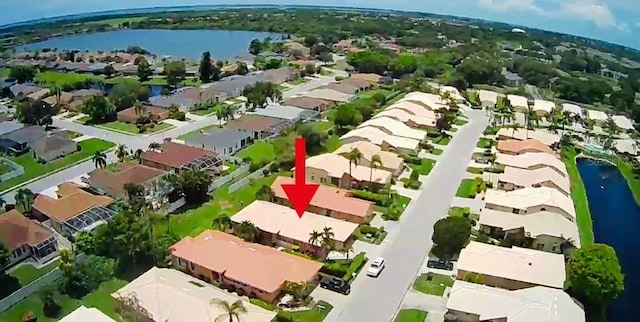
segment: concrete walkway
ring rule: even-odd
[[[439,296],[427,294],[418,291],[411,288],[407,293],[401,306],[402,309],[418,309],[430,312],[446,312],[446,306],[447,298]]]

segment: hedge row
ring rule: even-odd
[[[385,196],[375,193],[367,191],[361,190],[352,190],[353,196],[357,198],[367,200],[376,203],[376,205],[381,206],[385,206]]]
[[[362,252],[357,255],[354,258],[343,277],[343,279],[347,282],[349,282],[354,277],[355,273],[359,272],[359,270],[363,267],[367,260],[364,252]]]

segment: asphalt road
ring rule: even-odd
[[[459,185],[463,177],[476,144],[487,124],[487,119],[483,111],[467,111],[470,123],[458,130],[432,171],[423,183],[424,188],[420,196],[409,205],[400,220],[400,230],[394,239],[384,247],[381,253],[386,262],[386,267],[378,278],[366,278],[352,287],[352,292],[345,300],[344,309],[340,312],[331,312],[325,321],[354,322],[388,322],[392,320],[406,293],[411,286],[419,269],[432,245],[431,238],[433,231],[433,224],[439,219],[445,217]]]

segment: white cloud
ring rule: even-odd
[[[614,28],[620,30],[629,30],[626,24],[617,22],[615,16],[606,4],[598,2],[594,0],[575,0],[568,3],[562,3],[560,12],[565,14],[574,16],[577,19],[591,21],[601,28]]]
[[[542,9],[536,5],[535,0],[479,0],[479,5],[491,11],[498,12],[518,11],[522,12],[529,11],[539,13],[544,13]]]

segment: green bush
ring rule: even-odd
[[[345,263],[334,261],[330,261],[332,262],[326,262],[323,266],[320,271],[323,273],[334,276],[339,277],[345,276],[349,268],[349,266]]]
[[[371,225],[362,225],[360,228],[360,233],[364,235],[368,234],[372,234],[376,239],[380,232],[378,228],[370,226]]]
[[[275,161],[270,165],[269,170],[269,171],[273,173],[277,173],[279,170],[279,163]]]
[[[354,257],[351,263],[345,273],[343,277],[344,280],[348,282],[353,278],[354,273],[356,273],[363,267],[366,262],[366,257],[364,252],[360,253]]]
[[[381,215],[384,220],[398,221],[402,213],[402,211],[396,208],[391,208]]]
[[[409,179],[412,181],[417,181],[419,179],[419,175],[418,171],[413,170],[410,175]]]
[[[380,206],[385,206],[385,196],[367,191],[361,190],[353,190],[352,192],[354,197],[370,201],[375,203]]]
[[[400,154],[400,157],[407,163],[418,165],[420,165],[422,164],[422,160],[420,157],[406,154]]]
[[[476,241],[484,243],[488,243],[490,239],[487,235],[483,233],[479,233],[476,239]]]

